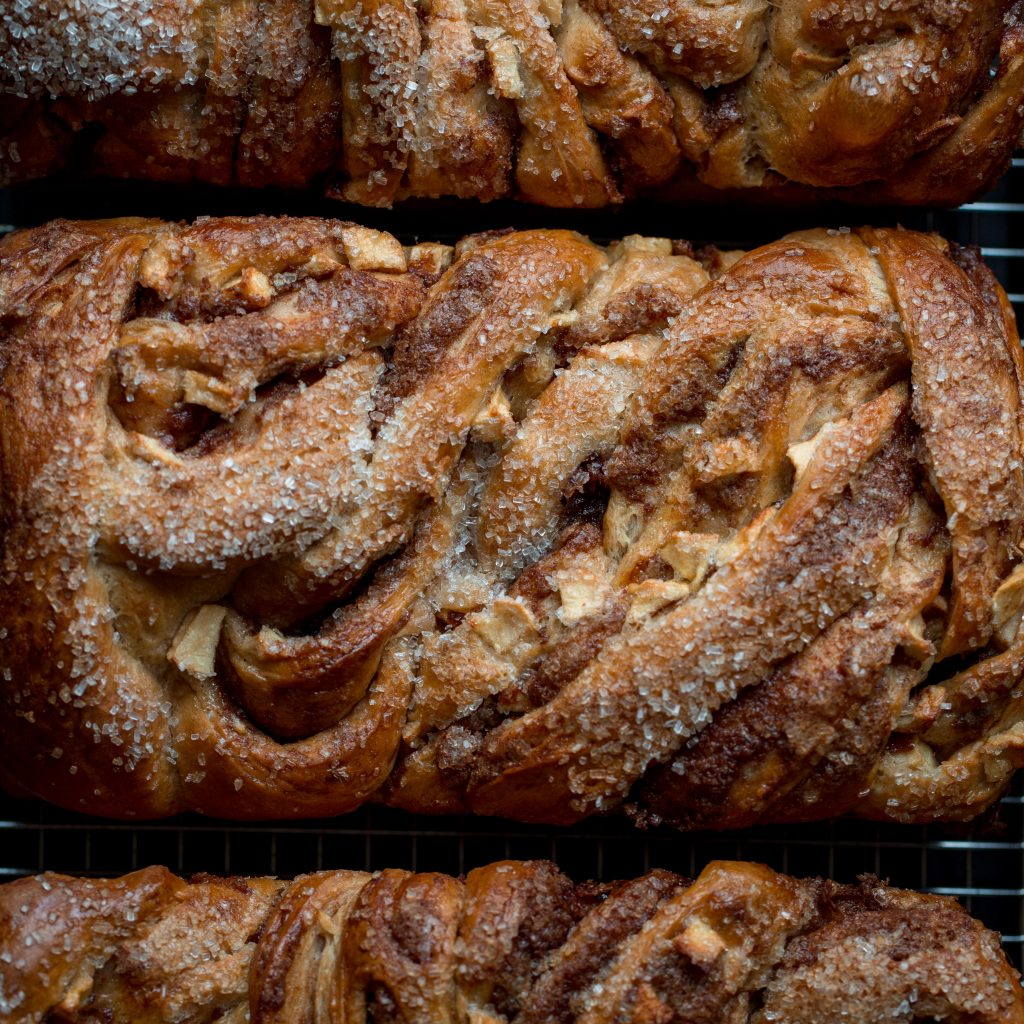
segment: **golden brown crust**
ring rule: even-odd
[[[1020,1024],[1024,1019],[1024,992],[997,939],[949,898],[909,893],[866,878],[859,887],[790,878],[756,864],[714,861],[694,883],[664,870],[612,886],[575,885],[550,863],[504,861],[475,870],[464,881],[435,873],[326,871],[285,884],[265,879],[198,877],[187,883],[158,867],[106,882],[46,874],[0,886],[0,1016],[11,1024],[165,1021],[195,1024],[213,1019],[294,1024],[679,1024],[700,1021],[740,1024],[835,1024],[855,1004],[858,1024],[926,1019],[957,1024]]]
[[[0,774],[6,784],[96,814],[153,817],[188,809],[243,819],[344,813],[370,798],[423,813],[462,810],[561,823],[613,808],[690,827],[728,827],[850,813],[915,821],[970,818],[996,800],[1023,759],[1024,570],[1018,561],[1024,503],[1019,342],[1002,293],[976,255],[905,230],[807,231],[744,255],[704,252],[701,263],[667,240],[633,237],[606,249],[564,230],[502,233],[404,249],[393,237],[338,221],[209,219],[187,226],[137,220],[47,226],[0,242],[0,623]]]
[[[450,195],[488,200],[512,196],[556,207],[599,207],[637,193],[682,200],[706,196],[956,205],[985,190],[1006,166],[1024,124],[1024,31],[1019,0],[894,0],[890,3],[768,0],[422,0],[120,0],[120,4],[46,1],[14,8],[0,23],[0,181],[13,183],[71,165],[114,176],[291,187],[320,181],[330,195],[376,206],[405,198]]]

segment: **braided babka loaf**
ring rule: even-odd
[[[1024,992],[993,935],[951,899],[902,891],[866,878],[859,887],[790,878],[753,863],[714,862],[693,882],[663,870],[623,883],[575,885],[548,862],[504,861],[474,870],[464,880],[429,873],[327,871],[294,880],[197,877],[188,883],[162,868],[149,868],[115,880],[90,880],[47,874],[0,886],[0,1020],[12,1024],[203,1024],[214,1019],[239,1024],[759,1024],[905,1024],[924,1020],[954,1024],[1023,1024]]]
[[[1017,0],[373,0],[6,0],[0,7],[0,182],[41,176],[67,165],[122,177],[291,187],[321,181],[329,193],[361,204],[386,205],[406,197],[453,195],[489,200],[510,195],[553,206],[599,207],[639,192],[675,200],[735,191],[801,200],[829,195],[860,201],[955,205],[986,189],[1006,166],[1024,124],[1024,29]]]
[[[256,219],[56,223],[0,241],[0,778],[8,788],[107,816],[164,816],[187,808],[244,819],[347,812],[370,797],[419,812],[473,811],[559,824],[622,805],[640,819],[716,828],[854,814],[910,821],[971,818],[998,798],[1024,757],[1021,351],[1007,298],[975,254],[926,235],[895,229],[803,232],[743,255],[634,236],[605,249],[570,231],[498,233],[405,248],[391,236],[338,221]]]

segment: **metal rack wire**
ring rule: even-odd
[[[494,819],[411,816],[372,806],[338,819],[243,825],[192,816],[152,823],[109,822],[0,796],[0,880],[42,870],[115,875],[157,861],[179,872],[268,873],[286,875],[327,867],[375,869],[387,866],[460,872],[495,859],[548,857],[576,878],[620,879],[659,865],[692,875],[713,858],[751,858],[796,875],[822,874],[847,882],[868,871],[902,886],[955,896],[988,925],[1001,931],[1008,953],[1018,966],[1024,965],[1024,784],[1021,780],[993,812],[969,826],[902,827],[846,820],[808,825],[754,829],[736,833],[682,835],[666,830],[639,832],[621,818],[590,820],[568,829],[542,829]],[[561,224],[607,239],[631,232],[665,234],[728,246],[748,246],[818,222],[833,226],[866,220],[937,231],[962,244],[977,244],[1008,292],[1024,325],[1024,159],[1022,155],[991,196],[955,211],[871,210],[764,211],[737,218],[728,210],[681,211],[667,227],[664,208],[635,206],[627,213],[561,213],[497,204],[467,213],[424,208],[415,217],[421,237],[446,238],[454,233],[508,225]],[[13,225],[37,223],[55,216],[92,217],[133,213],[185,218],[198,212],[226,213],[282,212],[348,217],[407,235],[408,212],[350,210],[306,196],[76,183],[72,190],[58,182],[0,192],[0,221]]]
[[[694,876],[707,861],[719,858],[756,860],[796,875],[825,875],[847,882],[868,871],[901,886],[955,896],[988,925],[1001,931],[1009,954],[1020,965],[1024,956],[1024,795],[1018,786],[989,817],[970,826],[905,827],[845,820],[796,826],[758,828],[735,833],[682,835],[665,829],[639,833],[627,822],[616,818],[592,820],[567,829],[542,829],[494,819],[411,816],[372,805],[342,818],[282,823],[237,824],[190,815],[168,821],[140,824],[100,821],[32,803],[0,802],[0,878],[47,870],[108,875],[122,873],[152,863],[163,863],[180,873],[202,872],[293,874],[324,868],[378,869],[384,867],[461,872],[504,857],[552,859],[576,878],[628,878],[658,865]]]

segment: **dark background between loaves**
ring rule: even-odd
[[[1010,793],[991,814],[972,825],[894,826],[848,820],[799,826],[766,827],[725,834],[638,831],[622,818],[592,819],[570,828],[554,829],[483,818],[414,816],[371,806],[341,818],[280,823],[237,824],[191,815],[154,823],[110,822],[0,795],[0,881],[43,870],[111,875],[159,862],[181,873],[209,872],[292,875],[322,868],[378,869],[392,867],[460,873],[498,858],[551,858],[576,879],[631,877],[657,865],[692,875],[713,858],[752,859],[796,875],[822,874],[847,882],[868,871],[901,886],[956,896],[983,922],[1002,932],[1008,953],[1020,968],[1024,959],[1024,778],[1019,778]],[[0,230],[37,224],[55,217],[83,218],[138,215],[187,220],[199,214],[302,214],[338,217],[393,231],[405,242],[452,239],[469,232],[501,227],[560,226],[576,228],[603,242],[630,233],[644,233],[730,247],[751,247],[801,227],[901,223],[909,227],[937,231],[962,244],[976,244],[1006,288],[1024,327],[1024,154],[994,191],[981,202],[948,211],[840,208],[741,210],[733,206],[670,210],[642,203],[613,211],[554,211],[505,203],[487,205],[415,204],[389,211],[350,207],[308,194],[63,179],[0,191]]]

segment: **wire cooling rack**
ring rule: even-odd
[[[893,884],[957,897],[986,924],[1002,932],[1007,951],[1018,966],[1024,965],[1024,781],[1019,779],[1010,794],[984,818],[972,824],[912,827],[847,820],[799,826],[767,827],[732,833],[683,835],[667,830],[638,831],[621,818],[590,820],[566,829],[537,828],[494,819],[412,816],[375,806],[335,819],[243,825],[189,815],[162,822],[137,824],[103,821],[0,795],[0,880],[43,870],[110,875],[161,862],[180,873],[211,872],[290,875],[323,868],[400,868],[462,872],[499,858],[551,858],[575,878],[622,879],[659,865],[693,876],[711,858],[752,859],[796,875],[823,875],[850,882],[865,871],[889,879]],[[198,188],[169,189],[128,183],[49,183],[0,192],[0,225],[33,225],[57,216],[92,217],[135,214],[187,219],[201,212],[220,214],[287,213],[344,217],[387,229],[412,242],[407,226],[416,224],[418,237],[445,240],[462,233],[503,226],[567,225],[604,240],[638,232],[746,248],[801,227],[871,222],[935,230],[960,243],[977,245],[1011,296],[1020,323],[1024,326],[1024,155],[989,197],[954,211],[835,208],[813,210],[735,212],[728,208],[673,211],[639,204],[617,212],[564,213],[500,204],[472,209],[428,206],[397,212],[347,208],[303,195],[270,192],[250,193]]]

